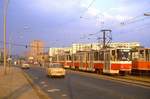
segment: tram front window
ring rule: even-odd
[[[146,53],[145,51],[146,57],[146,61],[150,61],[150,49],[146,49]]]
[[[119,49],[121,50],[117,50],[117,60],[120,61],[129,61],[130,59],[130,51],[128,50]]]

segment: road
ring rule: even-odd
[[[53,99],[150,99],[150,88],[146,88],[129,84],[122,83],[107,79],[102,79],[97,76],[97,78],[95,77],[89,76],[91,75],[90,73],[87,75],[80,74],[80,72],[76,72],[69,70],[67,70],[67,74],[65,78],[51,78],[47,76],[46,75],[45,69],[44,69],[40,67],[31,67],[30,69],[26,70],[24,70],[39,87],[45,92]]]

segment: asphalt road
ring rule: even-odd
[[[41,89],[45,92],[53,99],[150,99],[150,90],[149,88],[145,88],[138,86],[137,86],[130,84],[126,84],[114,81],[107,79],[100,79],[97,75],[97,78],[90,76],[92,74],[85,75],[81,75],[79,72],[77,73],[73,71],[67,70],[67,74],[65,78],[51,78],[46,75],[45,69],[44,69],[40,67],[31,67],[30,69],[26,70],[24,70]]]

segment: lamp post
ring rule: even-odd
[[[7,66],[6,61],[6,29],[7,31],[6,24],[7,13],[8,5],[8,0],[4,0],[4,8],[3,12],[4,10],[3,17],[3,27],[4,31],[3,29],[4,33],[4,45],[3,43],[4,47],[4,73],[6,76],[7,72],[7,69],[6,64]]]
[[[150,16],[150,13],[144,13],[144,16]]]

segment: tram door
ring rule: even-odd
[[[94,71],[94,67],[93,69],[94,65],[94,62],[93,64],[94,58],[94,52],[92,51],[90,52],[89,53],[89,60],[88,67],[88,71]]]
[[[146,49],[145,52],[146,56],[145,54],[146,60],[146,61],[150,62],[150,49]]]
[[[110,73],[111,67],[110,60],[111,62],[110,58],[111,60],[110,51],[111,50],[108,50],[104,51],[104,62],[103,73]]]
[[[79,68],[80,70],[84,70],[83,61],[83,54],[84,53],[80,52],[79,57]]]

